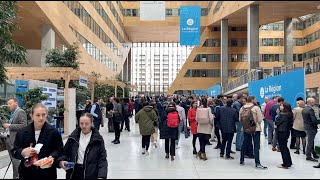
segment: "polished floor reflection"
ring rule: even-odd
[[[240,153],[236,152],[234,160],[227,160],[219,158],[219,151],[214,149],[215,141],[212,146],[207,146],[206,149],[208,160],[204,161],[197,159],[192,153],[192,138],[185,139],[181,134],[180,148],[176,150],[176,156],[174,161],[165,159],[164,144],[164,140],[158,140],[158,148],[150,147],[150,156],[141,155],[141,137],[139,133],[139,128],[131,118],[132,132],[125,131],[121,133],[120,144],[115,145],[111,142],[114,138],[114,133],[107,133],[107,127],[102,128],[100,131],[104,138],[107,150],[107,157],[109,165],[108,172],[108,179],[117,179],[121,178],[130,179],[148,178],[153,179],[167,179],[172,178],[187,179],[224,178],[250,179],[275,178],[291,179],[302,178],[311,178],[318,179],[320,176],[320,169],[316,169],[311,167],[318,164],[315,162],[309,162],[305,160],[305,155],[301,154],[300,155],[294,154],[294,150],[290,150],[293,166],[289,169],[280,169],[276,166],[282,163],[280,152],[273,152],[262,134],[261,139],[261,144],[260,157],[262,165],[267,166],[268,170],[263,170],[255,169],[253,159],[245,159],[245,166],[239,166]],[[65,171],[59,168],[58,173],[58,179],[65,179]],[[6,179],[12,178],[12,169],[10,166]],[[0,169],[0,177],[2,179],[7,167]],[[320,133],[318,133],[315,144],[320,145]],[[235,151],[235,147],[233,143],[232,149]],[[197,141],[197,146],[199,149],[199,144]]]

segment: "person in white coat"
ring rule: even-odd
[[[179,132],[178,135],[178,139],[175,141],[176,145],[176,149],[177,149],[181,148],[179,146],[179,141],[181,132],[184,127],[184,125],[186,122],[186,117],[185,110],[184,108],[180,106],[180,101],[178,99],[174,99],[174,101],[176,104],[176,108],[178,112],[180,120],[180,122],[178,128]]]

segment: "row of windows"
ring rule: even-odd
[[[245,69],[228,69],[228,77],[237,77],[241,76],[246,73],[247,73],[247,70]]]
[[[188,71],[186,72],[184,77],[220,77],[220,69],[188,69],[190,70],[186,70]]]
[[[259,45],[262,46],[284,46],[284,42],[283,38],[262,38],[260,39],[259,40]]]
[[[297,22],[293,23],[293,30],[303,30],[310,26],[311,26],[316,23],[320,21],[320,14],[316,14],[314,15],[313,15],[309,18],[301,22]],[[259,28],[262,30],[279,31],[283,31],[284,29],[284,24],[282,23],[269,23],[271,24],[263,25]]]
[[[140,15],[140,9],[123,9],[123,15],[126,16],[139,17]],[[172,8],[166,8],[166,15],[167,17],[176,16],[180,16],[180,10],[179,8],[175,8],[171,9]],[[201,16],[207,16],[208,14],[208,8],[201,8]]]
[[[123,58],[123,54],[102,29],[88,13],[82,6],[78,1],[64,1],[64,2],[68,7],[75,15],[79,17],[79,19],[97,35],[107,46],[109,48],[121,59]]]
[[[295,46],[303,46],[314,41],[318,40],[320,37],[320,30],[317,31],[303,38],[294,38]]]
[[[219,62],[221,61],[221,57],[220,54],[198,54],[194,60],[193,62]]]
[[[102,7],[100,3],[97,1],[90,1],[91,3],[98,13],[102,18],[108,26],[111,31],[112,31],[114,35],[122,45],[125,48],[129,48],[126,42],[118,31],[114,24],[113,23],[110,18]],[[111,1],[106,1],[108,2],[110,2],[106,4],[112,4]],[[112,7],[114,7],[113,4]],[[115,8],[114,11],[116,11]],[[117,17],[120,19],[118,16]]]
[[[247,31],[247,27],[230,27],[229,25],[228,30],[229,31]],[[220,32],[221,31],[221,27],[212,27],[211,31],[214,32]]]
[[[91,43],[84,37],[79,33],[72,28],[70,27],[75,34],[75,35],[78,39],[82,45],[87,51],[87,52],[90,56],[114,71],[117,71],[117,64],[112,61],[111,58],[110,58],[102,52]]]
[[[228,44],[229,47],[246,47],[247,45],[247,39],[241,38],[237,39],[229,39]],[[221,47],[221,40],[219,39],[208,39],[204,42],[203,47]]]

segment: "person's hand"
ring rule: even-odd
[[[10,126],[10,124],[6,123],[4,123],[3,126],[5,128],[9,128]]]
[[[71,169],[69,168],[64,166],[64,164],[68,161],[61,161],[59,164],[61,168],[63,168],[65,170]]]
[[[32,157],[36,152],[32,147],[28,147],[24,149],[23,148],[22,152],[21,152],[24,157]]]

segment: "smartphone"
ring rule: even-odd
[[[66,162],[65,161],[64,166],[68,168],[72,168],[76,165],[75,164],[74,162]]]

